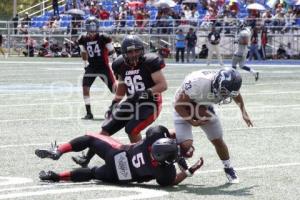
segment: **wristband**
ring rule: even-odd
[[[190,168],[186,170],[185,171],[185,175],[186,173],[187,177],[189,177],[193,176],[193,173],[191,173]]]

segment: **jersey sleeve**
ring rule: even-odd
[[[162,58],[156,54],[152,53],[150,53],[145,55],[145,64],[147,68],[151,74],[164,68],[165,67],[165,63],[163,58]]]
[[[112,39],[109,37],[110,36],[104,33],[101,35],[101,38],[105,45],[106,44],[112,42]]]
[[[174,164],[170,165],[162,165],[157,168],[156,179],[157,183],[161,186],[169,186],[173,185],[174,182],[176,177],[176,169]]]
[[[122,55],[118,56],[115,60],[116,61],[113,61],[112,65],[112,69],[115,76],[118,77],[118,75],[121,75],[121,73],[120,69],[123,62],[123,60],[124,60]]]
[[[84,45],[84,35],[80,35],[77,40],[78,45]]]

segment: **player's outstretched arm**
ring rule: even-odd
[[[248,127],[253,127],[253,124],[246,110],[243,99],[241,94],[237,95],[239,96],[233,98],[235,102],[239,107],[241,111],[243,119],[246,123]]]
[[[195,172],[196,171],[201,168],[204,162],[202,157],[200,157],[200,159],[196,161],[196,163],[192,166],[186,170],[179,165],[179,167],[181,171],[177,174],[174,182],[173,185],[177,185],[178,184],[188,177],[191,177]]]

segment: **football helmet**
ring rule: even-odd
[[[224,67],[216,73],[212,84],[212,88],[213,92],[217,97],[219,99],[220,103],[226,104],[231,102],[233,97],[237,97],[239,95],[239,91],[241,87],[242,83],[242,78],[239,72],[236,70],[232,68],[228,67]]]
[[[124,59],[127,64],[131,66],[136,67],[139,62],[144,55],[144,48],[143,41],[136,35],[127,35],[123,40],[121,46],[121,51]]]
[[[168,164],[172,163],[178,158],[178,154],[179,150],[175,139],[165,138],[160,138],[152,144],[151,153],[154,159],[160,163],[163,164]]]
[[[87,32],[90,33],[94,33],[98,32],[99,24],[99,22],[96,17],[92,16],[93,17],[89,17],[85,22],[85,27]]]

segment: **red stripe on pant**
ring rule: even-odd
[[[162,108],[162,99],[161,95],[157,97],[157,111],[155,112],[151,115],[145,120],[141,122],[134,128],[130,134],[136,135],[138,134],[144,129],[156,120],[160,113]]]
[[[109,144],[114,148],[116,149],[120,149],[123,145],[123,144],[113,138],[109,136],[102,135],[98,133],[87,133],[87,135],[88,135],[103,141]]]

